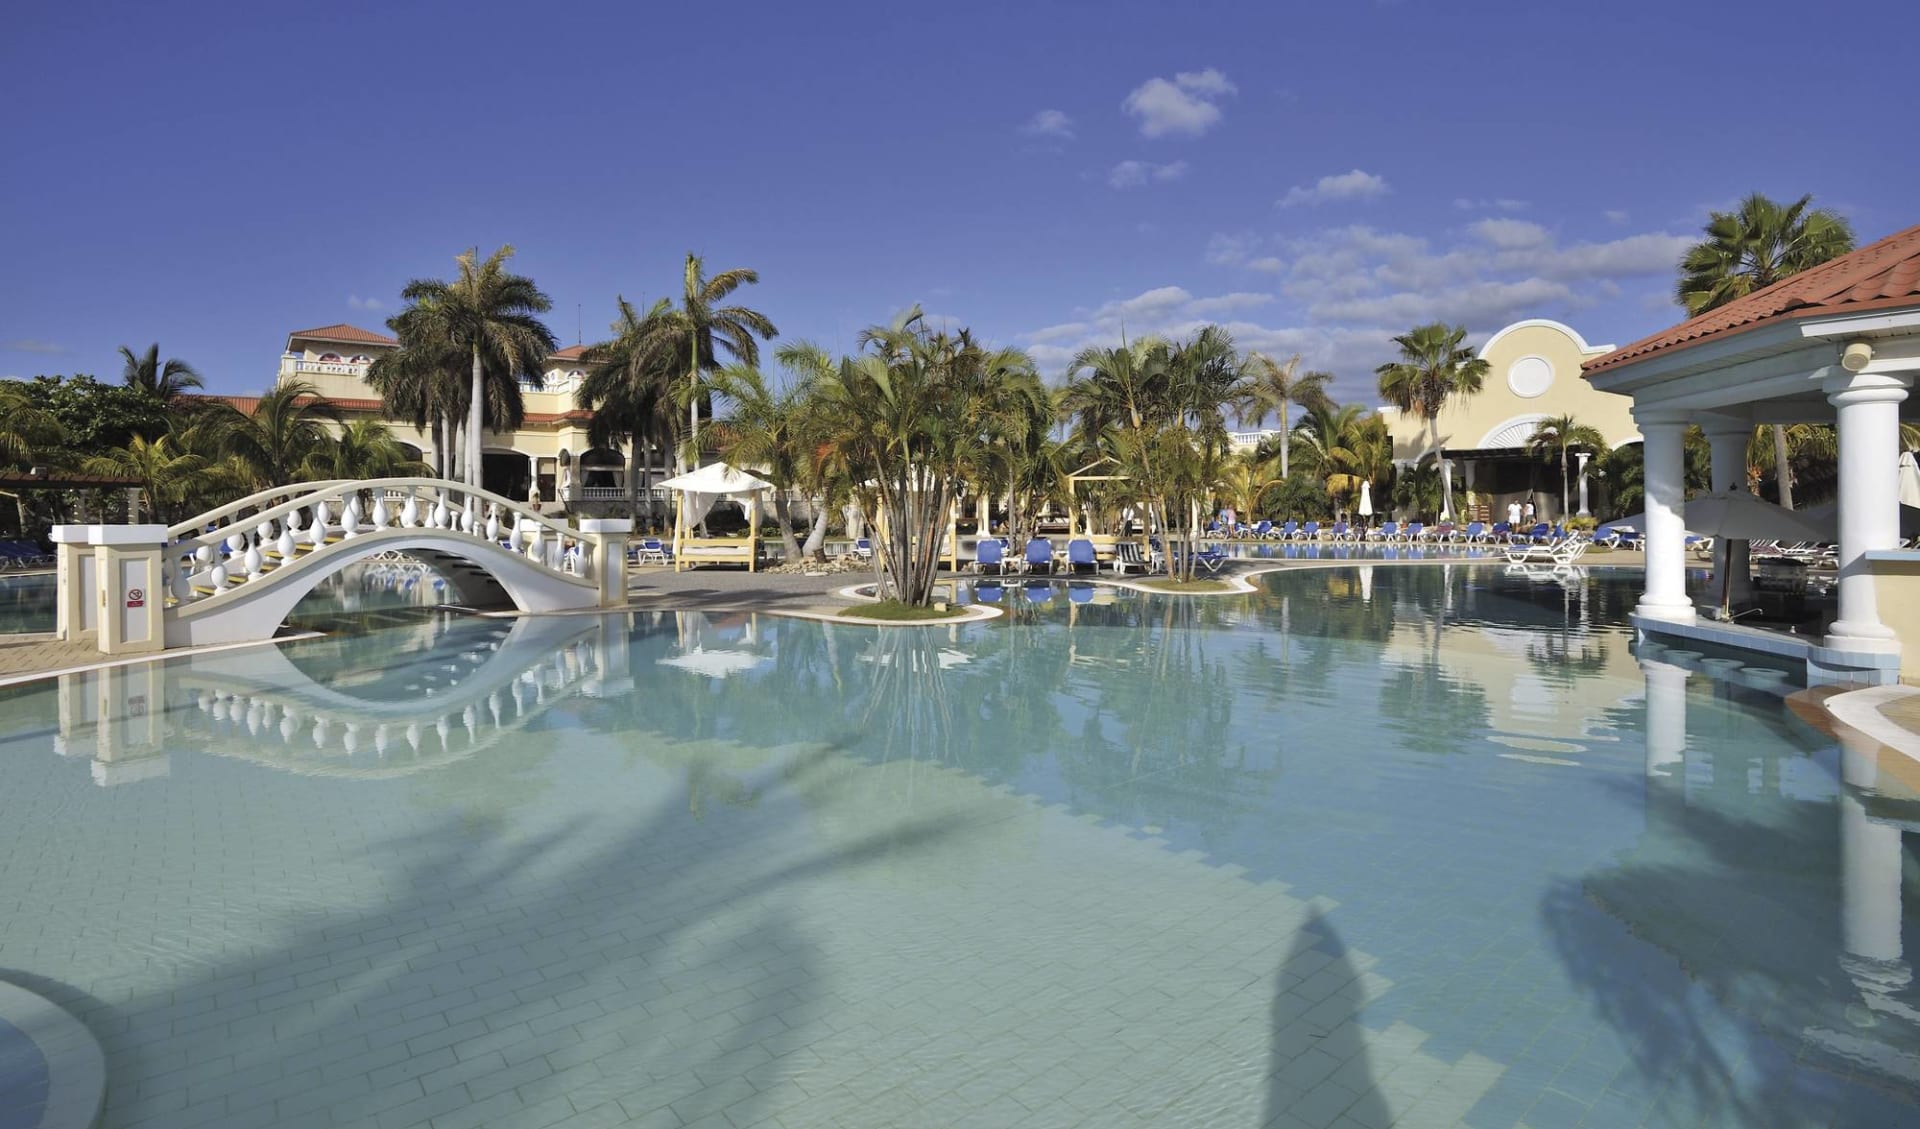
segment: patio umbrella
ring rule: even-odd
[[[1744,491],[1737,490],[1698,495],[1685,504],[1685,525],[1690,531],[1728,541],[1721,569],[1721,618],[1729,619],[1732,576],[1737,567],[1744,572],[1747,566],[1744,544],[1738,552],[1730,542],[1757,539],[1784,539],[1810,541],[1833,541],[1837,536],[1837,517],[1822,519],[1808,512],[1789,510]]]
[[[1899,460],[1899,499],[1902,505],[1908,507],[1920,507],[1920,464],[1912,451],[1903,451]]]
[[[1442,476],[1443,497],[1440,520],[1445,521],[1452,519],[1452,466],[1450,460],[1440,459],[1440,468]]]
[[[1363,480],[1357,512],[1363,517],[1371,517],[1374,513],[1370,490],[1370,482]]]

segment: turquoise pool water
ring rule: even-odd
[[[0,972],[84,1017],[108,1054],[107,1125],[1231,1126],[1900,1125],[1920,1123],[1920,1049],[1903,910],[1920,885],[1905,829],[1920,811],[1920,772],[1832,742],[1799,721],[1774,689],[1632,653],[1623,625],[1634,577],[1528,578],[1486,566],[1385,564],[1269,574],[1253,596],[1187,601],[1088,587],[999,585],[1004,619],[959,627],[878,629],[719,613],[477,620],[425,613],[367,634],[99,672],[0,698]]]
[[[57,584],[55,574],[50,572],[0,575],[0,635],[51,632],[55,627]]]

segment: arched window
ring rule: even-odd
[[[320,363],[339,363],[342,359],[339,354],[332,352],[328,352],[322,354],[318,359]]]

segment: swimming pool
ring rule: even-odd
[[[1920,887],[1901,829],[1920,811],[1905,768],[1841,749],[1796,719],[1775,688],[1630,653],[1631,575],[1545,583],[1481,565],[1331,567],[1265,576],[1255,595],[1188,600],[1062,585],[1001,585],[1002,620],[954,627],[872,629],[718,612],[486,620],[427,614],[390,630],[83,675],[0,698],[0,972],[83,1016],[108,1052],[107,1125],[1225,1125],[1476,1125],[1913,1124],[1920,1049],[1903,952],[1903,905]]]

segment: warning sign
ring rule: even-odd
[[[131,588],[127,590],[126,607],[131,609],[144,607],[144,590],[140,588]]]

